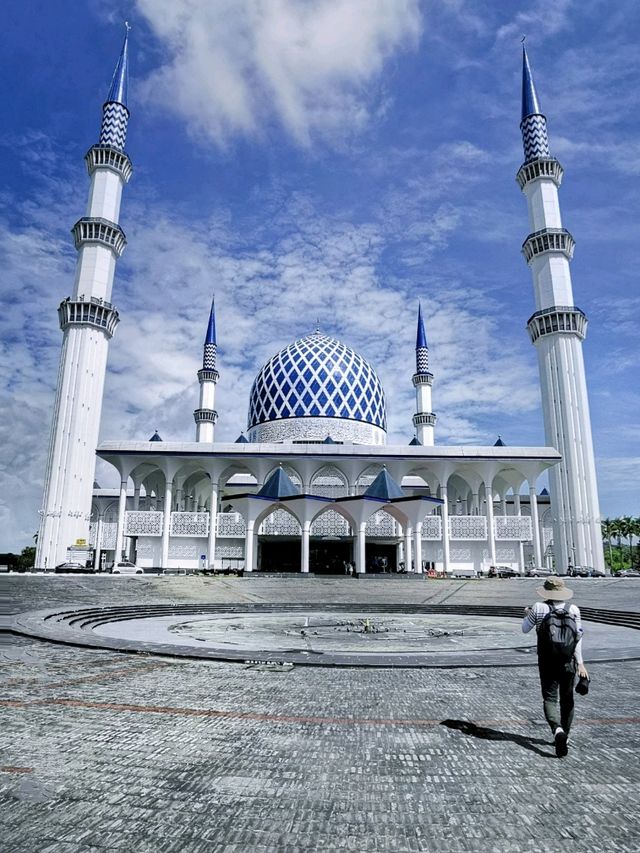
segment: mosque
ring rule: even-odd
[[[521,125],[525,161],[515,177],[527,201],[530,231],[521,249],[532,274],[536,309],[528,321],[529,336],[538,353],[546,447],[508,447],[499,439],[492,447],[436,445],[432,393],[434,381],[422,312],[418,307],[414,374],[405,378],[415,387],[414,437],[405,445],[387,445],[385,393],[372,365],[346,344],[315,329],[274,354],[259,371],[249,392],[247,426],[233,443],[215,442],[215,392],[225,364],[218,364],[215,306],[211,305],[205,337],[193,442],[164,442],[157,432],[147,441],[116,440],[97,445],[108,347],[120,319],[111,296],[116,263],[127,243],[119,222],[121,194],[133,171],[126,151],[128,38],[127,32],[103,111],[99,141],[85,156],[91,185],[87,213],[72,228],[78,258],[72,294],[57,309],[63,337],[35,565],[44,570],[72,558],[102,569],[124,558],[143,568],[184,569],[233,567],[241,571],[324,573],[399,571],[472,576],[499,565],[523,572],[527,566],[553,566],[562,573],[572,564],[604,568],[596,478],[582,346],[588,324],[584,313],[574,305],[569,267],[575,241],[562,224],[558,193],[564,170],[550,152],[546,127],[524,47]],[[120,490],[102,490],[94,483],[96,454],[118,471]],[[546,472],[551,490],[539,492],[539,481]]]

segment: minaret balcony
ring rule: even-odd
[[[422,385],[427,385],[431,386],[433,383],[433,375],[429,372],[421,372],[413,375],[412,380],[414,387]]]
[[[68,298],[61,303],[58,309],[60,328],[64,331],[72,326],[91,326],[104,331],[109,339],[112,337],[119,322],[119,313],[112,304],[103,300],[92,297],[88,300],[81,296],[74,300]]]
[[[435,426],[437,419],[435,413],[417,413],[413,415],[413,423],[414,427],[421,426]]]
[[[126,237],[119,225],[103,218],[95,217],[84,217],[75,224],[72,230],[76,250],[80,249],[86,243],[98,243],[111,249],[117,257],[121,256],[126,245]]]
[[[117,149],[107,145],[93,145],[84,157],[90,177],[99,168],[105,168],[117,173],[126,184],[132,175],[133,169],[131,161],[126,152]]]
[[[527,326],[532,342],[536,343],[541,337],[553,334],[573,334],[582,340],[586,337],[587,321],[586,315],[578,308],[574,306],[555,306],[536,312],[530,317]]]
[[[568,260],[572,260],[575,244],[574,237],[565,229],[544,228],[529,235],[523,244],[522,248],[522,252],[528,264],[536,257],[550,252],[564,254]]]
[[[196,424],[203,423],[210,423],[215,424],[217,420],[218,416],[217,411],[208,409],[196,409],[194,412],[194,419]]]
[[[543,178],[550,178],[558,188],[562,182],[563,172],[562,165],[554,158],[540,158],[526,163],[521,166],[516,176],[516,179],[522,191],[529,182]]]
[[[204,383],[202,382],[208,381],[216,383],[219,378],[219,372],[214,369],[206,369],[204,368],[199,370],[197,374],[199,383]]]

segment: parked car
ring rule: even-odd
[[[574,577],[591,577],[594,570],[590,567],[582,566],[573,566],[568,569],[567,572],[568,575]]]
[[[490,567],[489,572],[489,577],[507,578],[518,577],[520,573],[508,566],[499,565]]]
[[[134,563],[130,561],[122,561],[115,564],[112,569],[112,573],[125,575],[136,574],[144,574],[143,569],[139,567]]]
[[[590,577],[597,578],[602,578],[606,577],[606,573],[602,570],[592,569],[591,572]]]
[[[79,562],[73,561],[67,561],[55,566],[54,573],[93,573],[93,568]]]
[[[640,571],[633,569],[624,569],[626,570],[621,570],[616,573],[616,577],[640,577]]]
[[[526,570],[525,575],[528,577],[548,577],[556,574],[555,572],[549,569],[541,567],[535,567],[530,569]]]

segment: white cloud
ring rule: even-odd
[[[143,91],[150,100],[184,118],[194,134],[223,144],[233,134],[260,134],[275,118],[298,143],[307,145],[315,134],[339,138],[350,135],[379,108],[371,83],[387,59],[398,51],[415,48],[421,32],[421,18],[418,0],[256,0],[247,3],[234,0],[138,0],[137,7],[171,58],[148,78]]]

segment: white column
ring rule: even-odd
[[[407,522],[404,528],[405,550],[405,569],[408,573],[412,571],[412,553],[411,542],[413,533],[411,525]]]
[[[169,552],[169,545],[170,525],[172,506],[172,496],[173,484],[172,479],[167,478],[165,486],[165,492],[163,512],[162,552],[161,559],[161,567],[164,569],[168,568]]]
[[[449,517],[447,493],[447,489],[441,487],[441,498],[443,499],[443,503],[441,507],[442,515],[442,531],[443,553],[443,570],[445,574],[450,573],[450,553],[449,530],[449,525],[448,521]]]
[[[139,509],[140,496],[141,486],[141,481],[135,477],[133,481],[134,483],[134,492],[133,507],[134,511],[138,511]]]
[[[301,564],[301,573],[308,573],[309,571],[310,532],[311,522],[307,520],[304,521],[302,526],[301,555],[302,559]]]
[[[542,567],[542,556],[540,538],[537,498],[535,485],[530,483],[529,485],[530,503],[532,523],[533,547],[534,547],[535,563],[536,568]],[[560,567],[556,566],[557,570]]]
[[[519,568],[520,572],[524,573],[525,569],[524,552],[524,545],[522,539],[519,539]],[[514,509],[516,516],[521,517],[521,500],[520,495],[518,492],[514,497]]]
[[[94,567],[96,571],[100,571],[101,544],[102,528],[102,519],[101,515],[98,515],[96,526],[94,554]]]
[[[415,570],[418,574],[423,572],[422,564],[422,534],[423,522],[419,522],[415,527],[414,536],[414,553]]]
[[[494,523],[493,500],[492,485],[485,481],[486,512],[487,524],[487,531],[491,565],[496,566],[496,551],[495,546]]]
[[[124,528],[127,493],[127,486],[128,478],[121,481],[119,497],[118,514],[115,552],[114,563],[121,561],[122,557],[124,538]]]
[[[217,529],[217,512],[218,492],[217,485],[212,482],[210,494],[209,523],[208,546],[208,558],[207,560],[209,568],[215,568],[215,553]]]
[[[366,522],[359,523],[358,532],[357,550],[356,569],[357,573],[366,573]]]
[[[249,572],[253,571],[254,563],[254,527],[255,521],[252,519],[247,521],[246,525],[245,544],[245,572]]]

